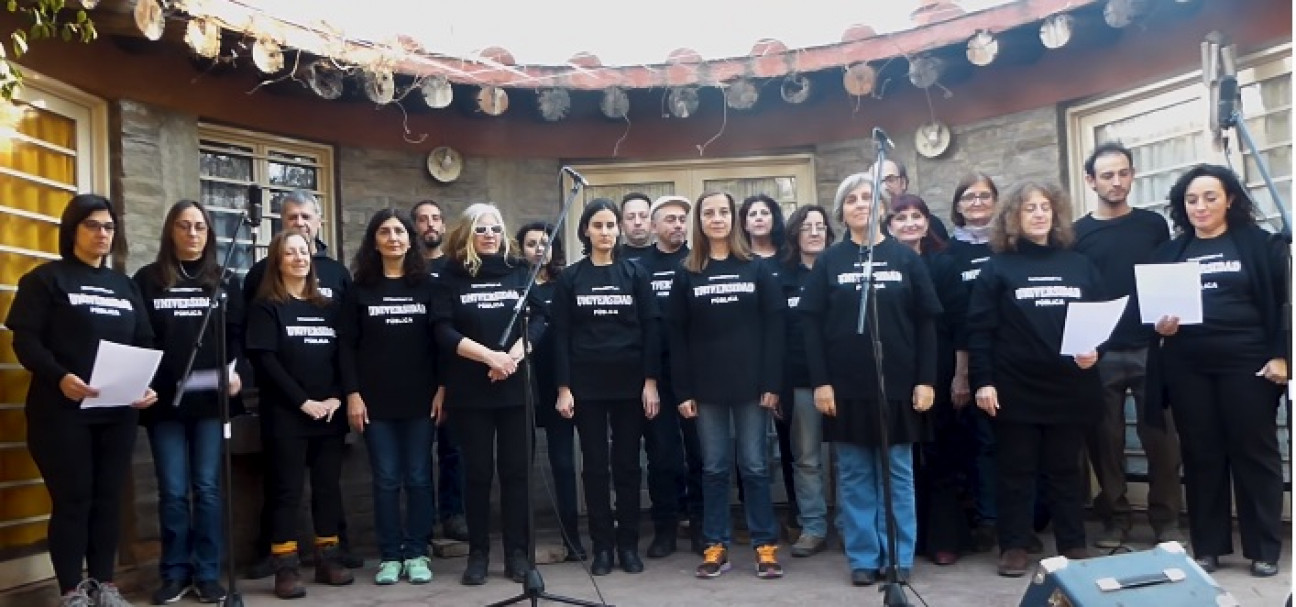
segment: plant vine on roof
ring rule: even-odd
[[[37,41],[59,39],[68,42],[76,40],[82,43],[89,43],[97,37],[97,31],[86,10],[94,6],[98,0],[81,0],[80,5],[75,11],[67,7],[67,0],[6,0],[6,11],[25,17],[26,25],[18,27],[4,39],[0,39],[0,99],[11,103],[22,85],[23,73],[15,61],[27,52],[31,44]]]

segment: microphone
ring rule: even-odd
[[[578,172],[570,166],[565,166],[560,170],[570,175],[574,181],[578,182],[583,186],[588,186],[587,180]]]
[[[1217,123],[1221,130],[1235,127],[1235,118],[1236,107],[1239,100],[1239,90],[1236,75],[1226,75],[1219,80],[1217,114]]]
[[[894,144],[887,134],[879,127],[874,127],[872,133],[874,141],[891,149],[894,149]]]
[[[248,224],[252,227],[258,227],[262,221],[262,207],[263,191],[260,186],[253,184],[248,187],[246,215]]]

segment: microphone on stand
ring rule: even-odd
[[[1235,127],[1235,114],[1237,106],[1240,101],[1238,83],[1235,75],[1225,75],[1219,81],[1218,87],[1217,122],[1220,130],[1228,129]]]
[[[579,183],[583,186],[589,186],[588,181],[578,172],[570,166],[564,166],[561,170],[571,176],[573,180]]]
[[[260,186],[253,184],[248,187],[246,214],[248,224],[252,227],[258,227],[262,221],[262,209],[263,191]]]
[[[891,149],[896,148],[893,142],[881,127],[874,127],[872,134],[874,141]]]

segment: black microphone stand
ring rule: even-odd
[[[857,335],[865,334],[866,320],[871,318],[869,329],[876,375],[877,391],[876,421],[878,428],[877,462],[878,472],[882,478],[884,515],[887,527],[887,558],[884,570],[884,580],[878,589],[884,596],[883,605],[887,607],[910,607],[904,589],[908,582],[899,575],[897,548],[897,529],[893,501],[893,493],[889,452],[888,402],[885,386],[885,374],[883,368],[883,350],[880,335],[873,266],[880,207],[881,170],[886,158],[886,140],[875,136],[877,158],[872,177],[872,195],[866,243],[860,243],[859,259],[864,262],[857,327]]]
[[[229,248],[220,266],[219,281],[209,298],[209,302],[179,381],[172,406],[178,408],[186,392],[186,387],[198,354],[204,344],[206,331],[214,315],[216,322],[216,345],[220,366],[217,372],[217,398],[222,430],[222,481],[224,488],[222,527],[228,589],[225,598],[219,603],[226,607],[243,607],[244,603],[237,587],[232,533],[233,527],[233,488],[230,441],[232,436],[230,409],[227,332],[226,334],[228,295],[222,287],[234,251],[237,245],[237,238],[244,226],[253,227],[260,223],[245,211],[240,217],[239,224],[231,238]]]
[[[532,607],[538,606],[540,599],[581,607],[615,607],[605,603],[589,601],[548,593],[535,562],[535,540],[534,507],[531,487],[534,453],[535,398],[530,351],[531,345],[528,338],[530,316],[527,310],[527,302],[543,263],[535,263],[531,269],[527,283],[516,303],[513,313],[498,342],[501,348],[509,348],[508,340],[517,321],[521,318],[522,324],[521,337],[524,349],[523,363],[525,387],[524,405],[527,429],[524,447],[527,453],[528,465],[526,477],[527,546],[527,566],[522,593],[510,598],[490,604],[488,607],[502,607],[528,601]],[[542,261],[549,252],[550,245],[560,232],[572,203],[585,185],[584,180],[572,172],[573,182],[570,191],[553,226],[548,242],[544,243],[539,253]],[[564,167],[559,176],[564,172],[569,171]]]

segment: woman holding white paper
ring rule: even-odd
[[[151,388],[136,401],[119,407],[80,408],[80,401],[99,394],[89,383],[100,341],[151,348],[154,338],[138,287],[126,275],[105,265],[105,259],[115,251],[119,216],[109,199],[84,193],[71,199],[62,214],[59,230],[59,259],[40,266],[22,277],[5,325],[13,332],[13,348],[21,364],[33,374],[26,401],[27,446],[40,471],[53,504],[48,526],[48,549],[62,597],[60,606],[128,606],[113,583],[114,565],[118,549],[120,506],[136,437],[137,410],[151,406],[158,399]],[[83,564],[89,577],[83,578]]]
[[[1192,168],[1177,180],[1170,192],[1170,216],[1179,236],[1158,249],[1152,260],[1159,263],[1198,262],[1201,267],[1203,322],[1181,326],[1177,317],[1163,317],[1153,326],[1162,339],[1149,351],[1148,413],[1157,415],[1168,401],[1181,440],[1191,543],[1198,562],[1208,572],[1218,568],[1220,556],[1232,553],[1231,494],[1235,493],[1243,556],[1252,560],[1251,574],[1258,577],[1276,576],[1281,548],[1282,469],[1275,412],[1288,377],[1287,349],[1291,340],[1282,315],[1288,292],[1286,282],[1287,244],[1256,225],[1255,207],[1238,178],[1226,167],[1202,164]]]
[[[1095,368],[1098,352],[1063,357],[1060,352],[1067,306],[1070,302],[1098,300],[1101,281],[1090,260],[1068,248],[1073,239],[1069,199],[1058,186],[1034,182],[1017,183],[1004,194],[991,226],[990,244],[996,255],[986,262],[975,282],[968,309],[969,374],[977,406],[993,419],[997,451],[997,527],[1001,552],[998,574],[1013,577],[1024,575],[1029,567],[1027,552],[1031,540],[1037,477],[1042,477],[1053,522],[1058,553],[1070,558],[1087,557],[1082,510],[1080,455],[1083,449],[1086,425],[1094,420],[1101,404],[1101,388]]]

